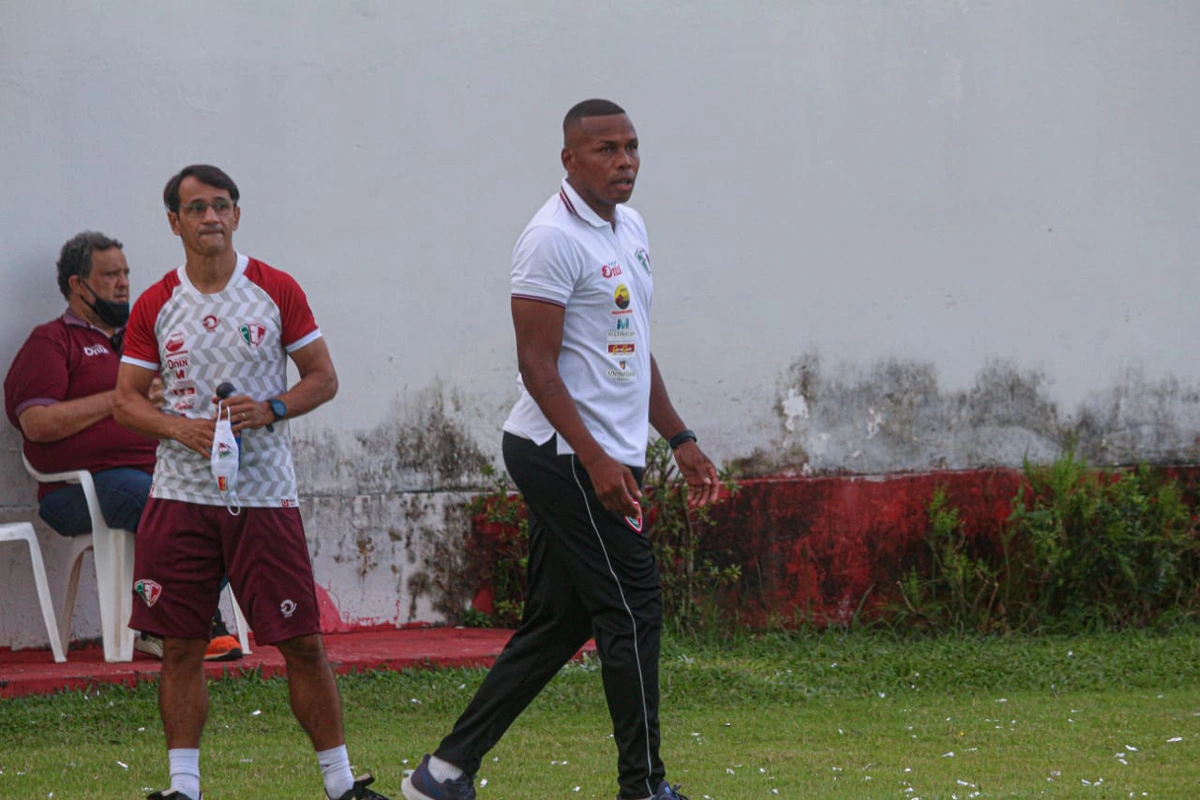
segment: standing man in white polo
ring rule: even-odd
[[[648,241],[642,216],[624,205],[631,195],[640,163],[636,130],[622,109],[608,100],[588,100],[575,105],[564,118],[562,162],[567,174],[558,192],[538,211],[517,242],[513,256],[511,303],[522,392],[504,426],[503,451],[506,467],[524,496],[531,521],[525,618],[449,735],[401,786],[406,800],[475,800],[474,777],[483,757],[544,686],[589,638],[595,637],[618,756],[619,797],[625,800],[685,800],[667,780],[659,754],[658,667],[662,621],[662,592],[657,562],[642,529],[640,486],[650,425],[669,440],[694,508],[714,501],[720,488],[716,471],[672,405],[650,349],[650,312],[653,290]]]

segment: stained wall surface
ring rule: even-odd
[[[61,242],[80,229],[99,229],[124,240],[137,292],[182,261],[159,200],[166,177],[188,162],[223,165],[243,189],[238,248],[293,273],[306,289],[340,371],[342,393],[294,427],[315,566],[342,624],[396,624],[440,617],[457,599],[444,557],[465,528],[457,504],[498,458],[499,427],[516,392],[507,298],[508,257],[518,232],[560,179],[558,120],[575,100],[604,95],[626,106],[642,138],[643,169],[633,203],[649,222],[656,287],[654,350],[678,406],[712,456],[749,474],[861,473],[1006,465],[1052,456],[1071,438],[1095,461],[1192,460],[1200,427],[1200,366],[1191,355],[1200,325],[1192,308],[1200,239],[1200,168],[1192,133],[1200,119],[1200,7],[1191,2],[911,0],[683,3],[658,0],[604,9],[556,3],[220,2],[204,6],[122,0],[101,4],[12,0],[0,14],[0,304],[0,362],[7,365],[31,327],[61,311],[52,269]],[[30,518],[34,487],[20,466],[18,436],[0,431],[0,510],[7,519]],[[0,600],[0,641],[36,641],[36,606],[7,592]],[[25,562],[0,550],[0,585],[24,586]],[[83,610],[76,633],[96,628]]]

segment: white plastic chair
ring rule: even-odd
[[[68,556],[70,570],[62,614],[59,621],[61,648],[64,652],[69,646],[72,619],[83,557],[88,550],[92,550],[96,569],[104,655],[107,662],[132,661],[134,633],[128,626],[131,612],[134,556],[134,537],[132,532],[110,528],[105,521],[91,474],[85,470],[56,473],[42,473],[33,468],[23,453],[23,462],[28,472],[39,482],[64,482],[81,484],[88,507],[93,534],[74,537]],[[244,654],[251,654],[248,637],[248,625],[231,587],[227,586],[229,601],[234,613],[240,647]]]
[[[28,546],[30,552],[31,564],[37,592],[54,660],[59,663],[66,662],[64,648],[61,642],[40,548],[33,525],[25,521],[16,523],[0,524],[0,542],[17,542],[24,541]]]
[[[104,519],[91,474],[86,470],[46,473],[36,471],[22,453],[26,470],[38,481],[44,483],[61,482],[76,483],[81,486],[89,509],[92,531],[90,535],[74,537],[68,556],[69,574],[64,604],[59,619],[60,644],[64,651],[68,649],[79,578],[84,554],[91,549],[95,565],[104,656],[106,662],[129,662],[133,656],[134,633],[128,626],[132,605],[132,591],[134,555],[134,540],[132,532],[110,528]]]

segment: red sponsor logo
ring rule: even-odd
[[[601,270],[603,278],[610,278],[622,275],[623,274],[621,266],[616,263],[608,264],[603,265]]]
[[[213,315],[206,315],[203,320],[202,323],[205,329],[212,332],[219,324],[219,319]]]
[[[217,478],[217,483],[219,491],[224,492],[228,491],[228,481],[225,476],[221,476]]]
[[[184,334],[180,331],[175,331],[169,335],[164,345],[164,349],[169,353],[176,353],[184,347],[185,341]]]
[[[609,355],[632,355],[635,351],[635,344],[631,343],[618,343],[614,344],[608,344],[607,349]]]
[[[280,507],[285,508],[293,508],[298,507],[298,503],[296,500],[285,498],[280,501]]]

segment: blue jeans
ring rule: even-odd
[[[116,468],[93,473],[93,479],[104,519],[110,527],[135,532],[147,501],[152,479],[150,474],[133,468]],[[75,483],[46,494],[39,503],[39,516],[59,534],[72,537],[92,533],[91,520],[82,488]]]

